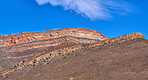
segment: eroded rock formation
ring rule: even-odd
[[[1,52],[0,59],[1,63],[0,66],[0,70],[11,67],[15,65],[19,62],[29,58],[37,53],[41,52],[47,49],[53,49],[53,47],[61,44],[66,42],[70,40],[72,40],[77,43],[80,44],[87,43],[91,43],[107,39],[110,39],[106,37],[103,34],[98,31],[92,30],[85,28],[66,28],[64,29],[56,29],[44,31],[32,32],[25,32],[13,34],[7,35],[0,35],[0,54]],[[7,65],[5,64],[10,64],[12,65]]]
[[[144,39],[144,36],[140,33],[133,33],[125,35],[110,39],[94,42],[95,43],[82,44],[74,40],[71,40],[58,45],[50,49],[48,49],[42,52],[38,53],[37,54],[33,56],[28,59],[26,59],[20,62],[15,66],[13,68],[7,69],[2,72],[0,72],[4,75],[14,71],[15,70],[21,69],[25,67],[38,65],[39,63],[43,62],[47,63],[56,57],[60,57],[65,56],[71,54],[75,54],[83,51],[97,49],[95,48],[101,49],[101,46],[105,46],[109,45],[118,44],[124,43],[124,42],[136,39]]]
[[[78,42],[85,43],[90,43],[95,42],[99,40],[104,40],[109,38],[106,37],[98,31],[92,30],[85,28],[67,28],[65,29],[57,29],[45,31],[33,32],[26,32],[13,34],[7,35],[1,35],[0,38],[0,47],[5,47],[1,50],[9,52],[23,51],[26,50],[34,49],[42,47],[46,47],[55,46],[69,40],[74,40]]]

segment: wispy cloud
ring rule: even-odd
[[[53,6],[61,6],[66,10],[71,10],[83,16],[84,17],[88,18],[92,20],[99,19],[107,19],[112,17],[112,13],[123,13],[121,12],[127,13],[131,11],[130,8],[131,5],[126,2],[122,0],[36,0],[39,5],[43,5],[48,3],[52,5]]]

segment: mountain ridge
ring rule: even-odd
[[[8,69],[3,71],[2,73],[4,73],[4,75],[10,72],[10,73],[18,69],[23,69],[21,68],[26,67],[33,64],[36,65],[41,61],[42,62],[48,61],[52,60],[52,56],[54,59],[54,56],[66,55],[70,53],[73,53],[77,51],[78,52],[82,52],[83,50],[95,48],[99,46],[106,45],[113,45],[114,43],[118,43],[120,44],[127,41],[137,39],[145,39],[145,38],[141,33],[135,32],[137,33],[132,33],[121,36],[114,38],[100,41],[88,44],[84,45],[86,44],[79,44],[76,42],[72,40],[67,42],[67,44],[68,44],[72,43],[76,45],[68,47],[61,49],[61,48],[57,50],[54,50],[52,47],[52,50],[48,49],[40,53],[38,53],[32,57],[23,61],[22,61],[15,66],[13,67],[15,68]],[[62,45],[66,44],[64,43],[62,44],[60,45]],[[60,46],[59,44],[58,46]],[[56,46],[55,47],[56,49]]]
[[[2,35],[0,37],[0,43],[1,43],[0,47],[7,46],[11,46],[17,44],[23,43],[30,42],[38,40],[45,40],[52,39],[64,36],[72,36],[77,37],[78,35],[78,37],[94,39],[104,39],[108,37],[106,37],[101,33],[98,31],[92,30],[85,28],[65,28],[63,29],[57,29],[44,31],[30,32],[14,33],[16,34]],[[87,34],[87,38],[86,36]]]
[[[1,60],[0,70],[2,70],[11,66],[11,67],[15,65],[19,62],[28,58],[34,55],[39,52],[41,52],[47,49],[47,48],[51,48],[58,45],[62,43],[70,40],[74,40],[79,43],[89,43],[96,42],[96,41],[108,39],[108,38],[103,35],[103,34],[98,31],[92,30],[85,28],[65,28],[63,29],[58,29],[42,31],[32,32],[28,32],[18,33],[6,35],[1,35],[0,38],[0,53],[1,51],[0,59],[1,57],[0,62]],[[9,65],[7,64],[13,64],[11,65],[7,66]]]
[[[83,57],[87,56],[88,58],[90,57],[84,54],[86,53],[89,55],[93,56],[93,54],[97,55],[102,54],[100,55],[105,57],[103,58],[110,63],[110,62],[107,58],[112,58],[108,56],[120,56],[120,53],[119,55],[119,51],[125,53],[121,55],[126,55],[126,52],[130,54],[131,58],[135,58],[135,56],[139,56],[141,54],[137,54],[140,51],[137,50],[143,51],[142,52],[143,56],[144,56],[148,55],[144,52],[148,51],[146,49],[148,46],[147,42],[148,42],[145,38],[142,33],[137,32],[124,35],[113,38],[109,38],[104,36],[103,34],[98,31],[91,30],[86,28],[68,28],[64,29],[57,29],[44,31],[32,32],[24,32],[23,34],[26,34],[24,33],[30,34],[32,34],[28,36],[32,37],[32,36],[36,37],[36,35],[40,36],[40,38],[24,42],[20,42],[7,45],[1,44],[0,45],[0,51],[1,55],[0,56],[0,61],[2,61],[0,67],[1,71],[0,72],[2,79],[6,79],[9,74],[10,78],[8,79],[16,79],[11,76],[16,76],[17,78],[17,75],[16,75],[19,71],[22,72],[21,75],[26,75],[24,71],[25,70],[30,71],[36,69],[34,68],[41,69],[45,69],[40,66],[45,66],[51,64],[51,66],[56,67],[58,67],[54,64],[58,63],[58,65],[65,65],[70,64],[70,65],[66,67],[70,67],[71,63],[67,62],[69,60],[73,59],[76,57],[84,58]],[[20,36],[23,33],[15,33],[17,34],[6,35],[2,36],[4,37],[0,37],[1,41],[7,42],[7,40],[9,44],[9,41],[12,42],[11,40],[8,41],[9,37],[16,37]],[[103,56],[106,55],[101,53],[98,54],[94,51],[110,53],[111,52],[113,52],[109,49],[111,48],[116,51],[114,55]],[[90,69],[88,68],[92,65],[86,62],[87,64],[83,63],[81,63],[80,64],[81,60],[81,58],[79,63],[76,59],[76,61],[71,61],[73,62],[83,66],[89,64],[90,65],[84,68]],[[48,79],[55,80],[52,76]],[[66,62],[64,63],[59,63],[64,60]],[[65,80],[66,79],[61,77],[61,80]],[[15,38],[15,40],[14,41],[19,39],[21,38]],[[142,57],[141,59],[144,60],[146,59]],[[64,73],[60,74],[56,73],[55,74],[61,75]],[[53,72],[58,70],[50,70],[53,71]],[[97,65],[93,67],[97,68]],[[119,46],[117,47],[112,47],[114,46]],[[135,53],[137,55],[132,55]],[[45,75],[47,74],[43,73],[41,73]],[[50,35],[52,32],[52,38],[51,35]],[[126,45],[127,46],[129,47],[127,49]],[[105,51],[110,50],[109,52]],[[79,69],[79,66],[75,67],[77,68],[78,67]],[[137,67],[140,68],[144,68],[142,67]],[[32,74],[29,74],[30,78],[31,77],[30,75]],[[85,56],[81,56],[81,55],[85,55]],[[88,59],[86,58],[86,60],[90,60]],[[91,58],[95,58],[95,55],[94,57]],[[124,57],[127,58],[128,60],[128,57]],[[144,63],[141,64],[145,64],[145,61]],[[46,73],[49,74],[50,72]],[[56,79],[59,80],[60,78]],[[97,57],[96,60],[98,60]],[[140,60],[139,59],[135,59],[138,60]],[[73,65],[72,68],[74,68]],[[121,47],[124,46],[123,48]],[[126,50],[123,49],[125,48]],[[132,51],[134,52],[129,52]],[[102,63],[105,64],[107,63]],[[10,64],[12,65],[7,65]],[[108,67],[107,65],[106,68]],[[121,68],[122,70],[122,65]],[[80,75],[79,71],[78,72]]]

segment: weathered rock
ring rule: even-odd
[[[57,29],[45,31],[35,32],[26,32],[13,34],[7,35],[1,35],[0,38],[0,47],[9,46],[10,46],[23,43],[34,42],[32,41],[46,40],[58,38],[66,36],[73,37],[82,38],[93,39],[100,40],[109,39],[106,37],[98,31],[92,30],[85,28],[67,28],[65,29]]]
[[[98,31],[92,30],[85,28],[67,28],[65,29],[57,29],[45,31],[35,32],[26,32],[13,34],[7,35],[1,35],[0,38],[0,47],[2,47],[2,49],[0,50],[7,52],[16,52],[21,51],[34,49],[42,47],[50,47],[55,46],[69,40],[74,40],[81,43],[90,43],[95,42],[99,40],[104,40],[109,38],[106,37]]]
[[[1,62],[0,64],[1,70],[8,68],[15,65],[19,62],[29,58],[30,57],[47,49],[48,48],[49,50],[49,48],[53,50],[61,48],[70,44],[71,44],[72,47],[72,44],[66,41],[72,40],[78,44],[89,43],[97,42],[98,41],[108,39],[107,37],[106,37],[98,31],[92,30],[85,28],[66,28],[64,29],[55,29],[46,31],[30,32],[25,32],[13,34],[7,35],[0,35],[0,51],[1,53],[0,58],[5,60],[5,62]],[[6,67],[4,66],[8,66],[5,64],[10,64],[11,62],[11,66]],[[57,53],[57,55],[60,54],[62,53]],[[68,43],[65,44],[65,42],[66,42]],[[61,46],[58,45],[62,44]],[[64,45],[63,44],[61,43],[64,43]],[[53,54],[52,56],[54,56]],[[54,47],[55,46],[57,47]],[[2,64],[4,65],[1,65]]]
[[[62,55],[64,56],[69,54],[73,54],[79,52],[90,50],[97,49],[95,48],[100,48],[100,46],[104,46],[116,44],[121,43],[132,40],[137,39],[145,39],[143,35],[140,33],[133,33],[125,35],[110,39],[105,40],[92,43],[86,44],[79,44],[77,41],[73,40],[68,41],[58,45],[50,49],[48,49],[31,57],[30,58],[23,61],[22,61],[12,68],[7,70],[5,70],[2,72],[0,72],[4,75],[8,73],[10,73],[14,71],[15,70],[21,69],[25,67],[28,67],[30,65],[37,65],[41,62],[46,62],[50,61],[56,57],[60,57]]]

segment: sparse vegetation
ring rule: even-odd
[[[130,51],[137,49],[137,46],[139,46],[140,48],[138,51],[140,50],[142,53],[142,50],[146,51],[147,46],[141,48],[142,47],[140,46],[147,45],[148,45],[148,44],[140,43],[138,42],[143,40],[143,37],[141,38],[138,37],[143,35],[139,34],[137,36],[133,36],[133,34],[131,34],[129,35],[122,36],[112,39],[102,41],[98,41],[94,43],[84,44],[86,43],[80,43],[82,44],[69,42],[62,43],[58,45],[45,50],[46,49],[40,50],[39,49],[40,52],[38,54],[36,50],[29,50],[33,53],[29,53],[23,52],[21,53],[30,54],[34,53],[35,55],[29,58],[28,59],[29,56],[28,55],[26,60],[19,63],[21,65],[25,64],[25,69],[32,68],[32,66],[36,68],[37,70],[33,70],[31,73],[29,69],[27,74],[26,73],[23,67],[18,65],[16,66],[17,68],[21,67],[22,69],[20,72],[16,73],[12,73],[12,75],[17,76],[13,78],[11,77],[13,79],[17,78],[18,73],[27,75],[32,75],[37,76],[34,74],[29,74],[35,72],[40,73],[38,70],[47,70],[42,72],[42,74],[44,74],[50,78],[52,79],[53,75],[55,78],[61,77],[59,78],[64,79],[65,75],[68,77],[73,76],[73,73],[77,72],[76,76],[76,80],[78,76],[79,77],[91,76],[91,80],[92,76],[97,77],[97,76],[93,74],[99,66],[100,70],[106,70],[104,71],[99,71],[106,74],[101,74],[98,76],[107,76],[113,72],[111,71],[117,71],[123,72],[119,69],[123,70],[124,61],[126,60],[130,60],[125,56],[124,55],[126,50],[126,54],[132,54],[127,52],[130,50],[132,50]],[[111,64],[115,62],[111,62],[114,61],[119,61],[119,63],[121,59],[122,64],[117,64],[118,68],[115,68],[117,67]],[[135,51],[134,55],[130,55],[133,59],[135,54],[140,55]],[[93,41],[93,39],[88,39],[82,38],[84,40]],[[135,61],[131,59],[131,62],[138,62],[137,60]],[[135,43],[139,44],[139,45],[134,46]],[[120,50],[121,53],[117,52],[117,50]],[[40,66],[43,65],[45,66],[43,67],[37,67]],[[133,38],[137,38],[133,41],[132,40]],[[131,45],[135,48],[130,48]],[[30,47],[31,49],[32,45],[29,45]],[[110,48],[108,48],[108,45],[110,45]],[[116,49],[116,47],[119,47],[119,49]],[[17,56],[20,53],[16,53]],[[76,54],[78,53],[82,54],[80,55]],[[50,64],[50,66],[44,64]],[[122,50],[124,47],[125,51]],[[143,54],[144,56],[148,54]],[[137,67],[133,67],[135,68],[139,67],[138,65]],[[21,74],[20,76],[23,78],[23,77]],[[126,39],[126,40],[123,40],[123,38]],[[118,55],[118,54],[122,54],[123,55]],[[106,65],[110,65],[111,66],[106,66]],[[60,37],[60,39],[64,37]],[[133,43],[133,44],[129,44],[129,43]],[[126,44],[126,46],[124,45],[122,44]],[[10,78],[7,76],[6,74],[7,78]],[[78,38],[79,39],[81,40],[81,38]],[[51,64],[50,62],[52,61],[52,63]],[[53,74],[52,72],[54,72],[54,75]],[[127,40],[126,38],[128,36]],[[144,59],[142,58],[141,58],[142,60]],[[124,67],[128,68],[125,66],[124,66]],[[42,40],[45,41],[47,40]],[[23,43],[26,44],[28,43]],[[129,46],[128,48],[126,47]],[[42,64],[37,64],[40,63]],[[137,43],[136,41],[137,39]],[[61,63],[60,61],[61,59]]]

